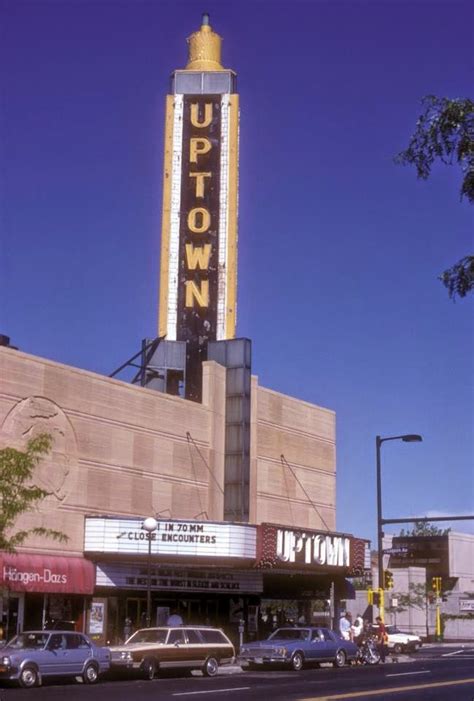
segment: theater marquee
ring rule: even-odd
[[[257,550],[257,563],[259,567],[268,568],[296,568],[317,570],[329,572],[336,569],[344,571],[346,575],[357,576],[370,569],[370,543],[349,535],[317,531],[306,529],[291,529],[271,524],[263,524],[258,527]]]
[[[134,555],[147,555],[149,540],[151,540],[151,551],[153,555],[173,557],[222,558],[255,559],[256,549],[256,527],[242,525],[196,521],[160,520],[156,531],[150,534],[142,528],[142,521],[134,519],[96,518],[88,516],[85,520],[85,539],[84,552],[89,553],[110,553]]]

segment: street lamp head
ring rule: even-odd
[[[156,530],[158,526],[158,523],[156,519],[152,517],[148,517],[143,521],[142,525],[142,529],[143,529],[150,533]]]
[[[402,441],[407,442],[422,442],[423,439],[421,435],[417,434],[408,434],[401,436]]]

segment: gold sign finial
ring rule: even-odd
[[[212,71],[225,70],[221,64],[221,38],[217,33],[213,32],[210,23],[209,14],[204,13],[202,17],[202,23],[199,31],[195,32],[188,38],[189,52],[188,62],[186,66],[186,70],[206,71]]]

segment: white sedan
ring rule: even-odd
[[[397,654],[404,652],[412,652],[418,650],[422,645],[422,641],[419,636],[402,632],[395,626],[387,625],[386,630],[388,637],[388,644],[387,642],[388,649]]]

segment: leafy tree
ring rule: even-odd
[[[464,298],[474,287],[474,255],[467,255],[450,268],[443,272],[439,279],[440,279],[448,290],[450,298],[453,298],[457,295]]]
[[[447,535],[451,530],[451,528],[442,529],[428,522],[424,521],[415,521],[413,529],[409,530],[401,529],[399,536],[401,537],[424,536],[436,536]]]
[[[416,583],[410,582],[408,592],[392,594],[398,601],[398,606],[392,611],[401,612],[413,607],[425,612],[425,617],[426,637],[429,638],[429,596],[431,595],[431,591],[426,583]]]
[[[66,535],[56,530],[40,527],[17,531],[12,534],[12,530],[18,517],[23,513],[33,510],[38,503],[51,493],[34,484],[34,469],[44,455],[48,453],[52,444],[52,437],[47,434],[41,434],[27,442],[26,450],[22,451],[8,447],[0,450],[0,550],[12,552],[25,541],[29,535],[38,535],[64,542],[68,540]]]
[[[436,160],[448,165],[457,164],[462,170],[461,198],[466,197],[470,203],[474,205],[474,102],[468,98],[462,99],[440,98],[429,94],[422,101],[425,110],[418,118],[415,131],[406,150],[399,153],[394,162],[399,164],[415,166],[418,178],[427,179]],[[468,255],[442,273],[440,279],[446,287],[451,298],[464,297],[474,289],[474,255]]]

